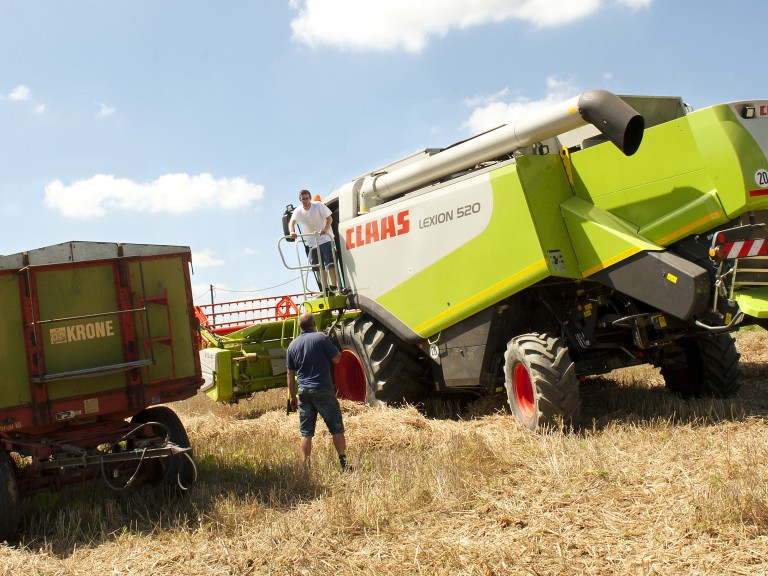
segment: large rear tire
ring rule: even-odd
[[[365,314],[361,314],[352,321],[342,325],[336,333],[342,356],[341,361],[334,369],[334,379],[339,397],[364,402],[372,407],[385,404],[414,403],[421,401],[428,391],[423,376],[425,372],[424,365],[419,361],[416,349],[411,350],[376,321]]]
[[[196,479],[196,469],[191,452],[184,453],[151,460],[141,464],[146,467],[143,483],[162,488],[170,488],[179,493],[186,493]],[[146,423],[156,423],[160,425],[152,427],[155,434],[162,437],[168,432],[168,439],[179,447],[186,448],[190,447],[189,439],[182,422],[174,411],[165,406],[156,406],[144,410],[133,416],[131,422],[135,424]]]
[[[0,454],[0,493],[3,495],[0,499],[0,542],[5,541],[14,541],[17,539],[22,513],[22,505],[16,477],[16,468],[9,454],[3,451]]]
[[[580,406],[580,397],[573,364],[566,348],[560,339],[546,334],[531,333],[515,337],[509,342],[505,355],[505,383],[509,405],[515,417],[530,430],[539,431],[562,426],[571,426],[578,417]]]
[[[684,398],[710,396],[723,398],[733,396],[739,389],[739,355],[733,337],[728,333],[709,336],[702,336],[681,339],[675,343],[683,350],[686,366],[673,368],[661,366],[661,374],[668,389]]]

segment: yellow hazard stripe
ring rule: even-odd
[[[414,331],[419,334],[430,334],[434,332],[433,327],[446,318],[460,313],[467,308],[493,294],[502,290],[512,284],[516,283],[525,277],[531,275],[542,268],[546,268],[547,264],[545,260],[541,260],[525,268],[519,272],[497,283],[465,300],[416,327]]]
[[[582,272],[583,276],[587,277],[616,263],[632,256],[643,250],[639,247],[632,247],[632,248],[621,253],[588,269]]]
[[[717,212],[713,212],[675,231],[653,241],[657,243],[657,244],[666,245],[687,235],[699,227],[712,221],[724,217],[724,213],[718,210]]]
[[[655,243],[663,246],[681,238],[686,236],[699,227],[724,216],[723,211],[718,211],[709,214],[681,228],[658,239],[652,240]],[[625,251],[582,272],[583,276],[587,277],[641,251],[641,247],[633,247]]]

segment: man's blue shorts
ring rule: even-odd
[[[298,388],[298,410],[301,437],[314,437],[316,422],[318,413],[322,417],[332,436],[344,432],[340,406],[334,390],[330,388]]]
[[[323,267],[326,269],[334,267],[334,263],[332,251],[332,240],[319,245],[320,254],[322,259]],[[310,265],[317,264],[317,249],[308,247],[308,261]]]

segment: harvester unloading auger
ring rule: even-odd
[[[765,325],[768,314],[768,264],[763,210],[768,207],[768,101],[743,101],[692,111],[677,97],[617,97],[605,91],[590,91],[547,111],[441,149],[429,149],[356,178],[324,199],[333,212],[341,292],[310,294],[302,251],[296,250],[306,294],[291,299],[292,306],[315,311],[319,326],[335,337],[343,357],[333,376],[341,396],[370,403],[418,402],[430,393],[506,393],[514,415],[533,430],[575,421],[579,412],[579,379],[644,362],[659,367],[668,389],[685,396],[731,396],[738,388],[738,354],[730,332],[745,324]],[[285,317],[253,323],[228,335],[210,336],[211,346],[201,351],[207,390],[214,399],[234,402],[258,389],[285,384],[280,355],[296,328],[293,314]],[[285,262],[289,245],[284,237],[277,243]]]

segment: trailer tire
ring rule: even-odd
[[[364,402],[370,406],[405,403],[416,403],[422,400],[426,394],[427,388],[423,382],[424,366],[418,359],[415,347],[413,352],[409,351],[396,337],[375,320],[362,313],[352,321],[344,324],[336,330],[336,336],[341,352],[341,362],[334,367],[334,380],[339,397]]]
[[[186,493],[196,479],[196,468],[190,451],[185,454],[173,455],[143,463],[142,465],[147,467],[147,474],[143,482],[162,489],[171,489],[178,493]],[[155,406],[144,410],[133,416],[131,422],[135,424],[156,422],[166,427],[168,431],[169,440],[178,446],[184,448],[190,447],[189,439],[182,422],[174,411],[165,406]],[[158,427],[154,432],[161,436],[165,436],[165,429]]]
[[[739,354],[736,348],[735,341],[731,334],[726,333],[712,336],[702,336],[681,339],[676,343],[684,351],[687,367],[674,369],[661,366],[661,374],[668,389],[684,398],[701,397],[707,396],[725,398],[735,395],[739,388]]]
[[[514,416],[530,430],[539,431],[564,426],[570,427],[578,418],[580,407],[579,389],[574,367],[567,349],[559,338],[546,334],[530,333],[515,337],[509,342],[505,355],[505,383],[509,405]]]
[[[21,520],[22,508],[21,499],[16,476],[16,468],[9,454],[3,451],[0,455],[0,490],[3,496],[0,502],[0,542],[5,541],[14,541],[17,539]]]

